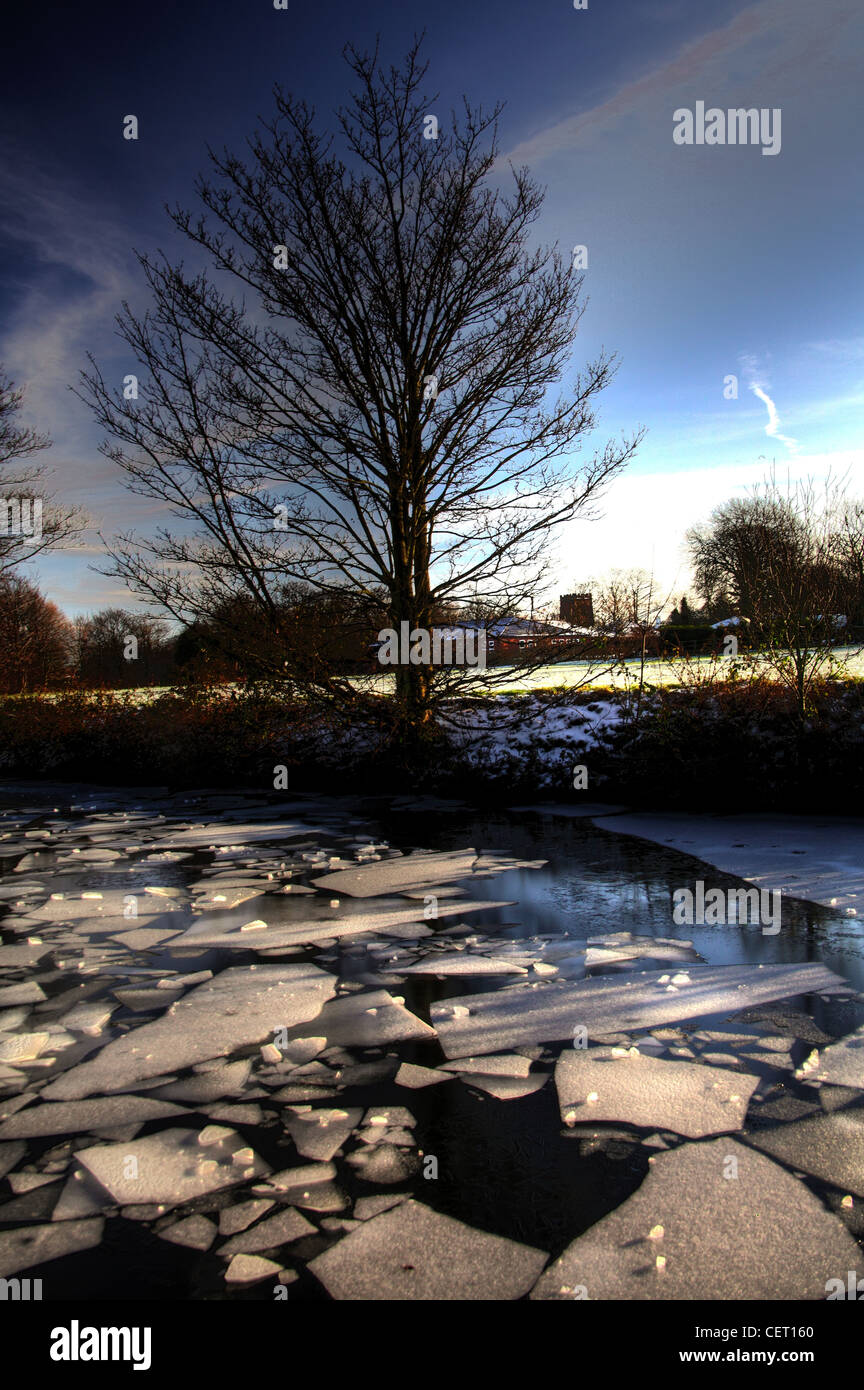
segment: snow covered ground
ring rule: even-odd
[[[491,706],[474,708],[461,720],[448,715],[445,725],[460,764],[467,772],[475,768],[486,776],[519,779],[530,769],[531,780],[538,789],[560,787],[562,769],[568,774],[567,781],[572,784],[573,769],[605,735],[615,729],[623,717],[622,706],[615,700],[598,700],[586,705],[551,705],[538,696],[516,703],[502,700]]]
[[[609,664],[602,661],[572,661],[546,665],[529,674],[508,676],[512,668],[490,668],[497,680],[493,687],[479,683],[477,688],[480,694],[488,688],[493,694],[515,694],[546,689],[608,688],[624,690],[638,688],[642,667],[638,657]],[[717,680],[724,680],[724,668],[731,658],[696,656],[684,660],[648,658],[644,664],[644,680],[647,685],[667,687],[704,680],[714,671]],[[841,677],[864,677],[864,651],[859,647],[838,647],[833,650],[834,675]],[[350,678],[355,686],[376,693],[385,694],[393,690],[394,676],[384,671]],[[116,693],[146,703],[167,693],[171,686],[136,688]],[[768,670],[767,663],[755,653],[752,659],[756,669]],[[240,687],[230,683],[221,687],[226,696]],[[49,693],[38,698],[53,698]]]

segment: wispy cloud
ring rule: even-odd
[[[864,359],[864,336],[844,339],[838,338],[816,341],[805,344],[805,350],[834,361],[847,362],[855,362]]]
[[[0,165],[0,233],[19,254],[20,275],[25,284],[0,337],[0,356],[13,376],[26,386],[26,410],[39,429],[47,429],[65,448],[89,447],[91,437],[85,416],[66,388],[77,379],[88,350],[110,340],[114,319],[124,299],[134,298],[142,284],[132,250],[132,234],[106,210],[94,205],[94,199],[64,185],[54,172],[34,168],[31,161],[21,173],[22,160],[10,158],[8,148]]]
[[[719,86],[728,89],[731,84],[730,73],[747,65],[749,50],[758,56],[758,77],[762,85],[785,73],[799,73],[802,63],[843,51],[838,35],[843,25],[860,14],[860,8],[846,0],[822,0],[820,12],[820,36],[814,37],[811,0],[761,0],[736,14],[728,23],[680,46],[670,58],[647,73],[624,84],[600,104],[558,122],[525,139],[498,160],[500,168],[537,162],[577,144],[585,134],[610,126],[623,117],[651,110],[675,88],[691,90],[699,84],[720,96]],[[765,42],[774,42],[774,65],[765,61],[763,49]],[[669,109],[669,138],[671,143],[672,113]]]
[[[6,245],[12,306],[0,331],[0,361],[25,393],[23,415],[27,423],[50,436],[54,446],[40,458],[47,470],[47,489],[62,503],[82,507],[91,525],[50,562],[41,556],[38,572],[52,577],[72,570],[88,588],[87,563],[105,554],[98,531],[128,524],[143,511],[118,484],[117,467],[98,452],[101,432],[84,405],[70,393],[91,350],[108,366],[123,356],[114,335],[114,320],[124,300],[134,303],[142,295],[142,280],[132,248],[133,234],[111,207],[100,206],[89,189],[85,195],[60,173],[18,156],[7,144],[0,160],[0,238]]]
[[[775,11],[774,3],[767,5],[757,5],[735,16],[727,25],[681,47],[674,57],[644,76],[623,85],[608,99],[589,110],[559,122],[517,145],[507,156],[507,160],[517,165],[534,162],[575,144],[585,131],[603,126],[638,109],[657,95],[679,84],[692,81],[700,69],[750,42],[766,25],[765,9]]]

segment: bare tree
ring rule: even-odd
[[[114,573],[183,622],[242,593],[261,611],[273,631],[274,666],[325,697],[355,701],[357,688],[328,665],[305,666],[280,616],[282,588],[300,581],[325,594],[349,589],[375,609],[384,590],[390,626],[428,631],[442,607],[504,616],[544,587],[549,529],[591,511],[605,484],[625,466],[640,437],[608,444],[579,464],[573,455],[596,424],[592,403],[614,372],[614,359],[602,354],[555,400],[550,395],[565,370],[581,312],[581,278],[553,252],[528,246],[543,195],[524,170],[513,170],[510,194],[494,191],[498,109],[488,115],[467,105],[446,123],[422,89],[426,71],[415,42],[401,70],[379,68],[377,57],[345,51],[358,88],[337,119],[341,154],[304,104],[276,90],[275,116],[252,137],[248,159],[211,152],[214,181],[199,179],[200,216],[177,208],[172,218],[211,267],[194,275],[164,259],[139,258],[153,297],[153,310],[139,320],[125,305],[118,328],[143,367],[140,400],[124,401],[92,363],[81,390],[113,440],[104,450],[124,470],[132,489],[163,502],[195,527],[194,534],[163,531],[154,542],[125,537],[113,548]],[[395,667],[395,690],[406,723],[421,725],[455,673],[420,660]],[[239,287],[252,302],[237,304],[222,287]]]
[[[833,653],[848,619],[840,610],[845,590],[843,574],[835,556],[834,541],[837,498],[829,481],[821,501],[811,481],[788,486],[784,492],[773,477],[762,487],[760,499],[776,512],[782,540],[768,549],[762,581],[756,592],[754,618],[766,661],[783,684],[793,691],[799,718],[806,715],[815,682],[834,666]]]
[[[790,542],[791,513],[773,480],[747,497],[733,498],[714,509],[708,522],[688,528],[686,543],[697,589],[704,602],[711,611],[728,603],[736,614],[754,620],[757,606],[765,607],[772,558],[779,557]]]
[[[59,505],[45,493],[46,470],[41,466],[27,463],[30,458],[51,446],[49,438],[18,422],[24,395],[0,367],[0,575],[45,550],[58,547],[76,535],[84,524],[79,509]]]
[[[670,593],[658,586],[654,574],[639,568],[628,570],[614,570],[598,591],[598,610],[604,622],[615,636],[628,638],[634,646],[639,662],[638,680],[636,687],[635,717],[637,724],[640,718],[646,681],[645,676],[646,661],[649,654],[657,654],[659,650],[658,628],[662,616],[669,606]],[[630,675],[626,665],[623,672]]]
[[[722,579],[739,605],[739,613],[753,622],[753,639],[760,649],[758,659],[793,693],[799,717],[806,715],[815,682],[834,665],[833,653],[847,626],[845,606],[858,543],[856,509],[845,502],[841,488],[829,479],[821,498],[812,480],[781,485],[773,474],[748,497],[730,501],[714,511],[709,525],[692,529],[688,534],[691,556],[702,593]],[[845,558],[836,541],[845,526],[849,549]]]
[[[653,625],[662,610],[664,599],[658,591],[653,575],[640,568],[622,569],[612,569],[603,579],[590,582],[593,604],[596,624],[611,635],[619,636],[635,628]]]
[[[860,501],[847,501],[843,499],[838,507],[832,547],[834,556],[843,576],[842,608],[850,623],[860,627],[864,622],[864,504]]]

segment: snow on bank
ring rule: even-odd
[[[666,845],[703,860],[720,870],[751,882],[764,889],[846,911],[848,916],[864,915],[864,820],[845,818],[766,815],[719,816],[653,812],[594,817],[595,824],[609,830]]]
[[[529,774],[537,789],[560,787],[563,775],[571,783],[573,769],[588,752],[603,742],[623,719],[623,707],[619,701],[599,700],[583,705],[551,703],[542,697],[524,697],[512,701],[500,697],[492,706],[463,708],[458,712],[448,711],[441,722],[453,752],[465,770],[475,769],[488,777],[499,777],[514,781]]]

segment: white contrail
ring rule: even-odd
[[[798,451],[798,441],[781,433],[779,427],[780,423],[778,413],[774,403],[760,385],[750,383],[750,389],[766,406],[768,413],[768,422],[765,428],[766,434],[785,444],[793,454]]]

